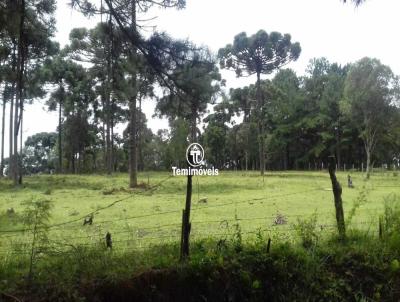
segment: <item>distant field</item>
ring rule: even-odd
[[[0,252],[6,252],[13,246],[20,247],[29,240],[19,219],[24,209],[21,203],[27,200],[49,199],[54,202],[49,233],[51,242],[60,247],[68,247],[80,244],[89,245],[103,243],[105,234],[108,230],[112,234],[115,250],[140,249],[152,244],[168,241],[179,241],[180,235],[182,211],[185,202],[186,180],[185,176],[169,177],[169,173],[155,172],[142,172],[139,180],[146,189],[128,190],[128,178],[126,174],[118,174],[111,176],[46,175],[26,177],[22,188],[15,189],[7,180],[0,180]],[[273,236],[284,236],[290,240],[295,237],[293,226],[299,218],[306,218],[316,211],[321,231],[333,231],[334,217],[334,207],[330,180],[327,172],[281,172],[267,173],[263,179],[258,172],[223,172],[218,176],[201,176],[193,178],[192,215],[192,238],[209,237],[224,238],[233,232],[233,225],[239,224],[244,237],[254,236],[257,231],[268,232]],[[347,173],[339,172],[338,177],[343,187],[343,197],[346,216],[365,186],[368,198],[357,210],[351,226],[361,228],[371,228],[372,232],[377,232],[377,220],[383,210],[384,198],[390,194],[400,194],[400,177],[393,176],[392,172],[373,174],[369,182],[364,182],[362,173],[352,173],[354,189],[347,188]],[[83,226],[83,216],[96,210],[92,226]],[[275,225],[274,221],[278,213],[288,222],[282,225]],[[6,211],[11,207],[15,210],[15,215],[7,215]],[[206,198],[208,202],[197,202]]]

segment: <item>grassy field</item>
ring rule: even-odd
[[[0,180],[0,252],[6,252],[13,246],[23,245],[29,240],[20,219],[24,209],[23,201],[47,199],[53,202],[53,206],[49,232],[51,242],[60,246],[89,245],[103,243],[106,232],[112,233],[114,250],[139,249],[144,248],[148,245],[171,241],[179,241],[181,224],[182,210],[185,202],[186,180],[184,176],[170,177],[168,173],[156,172],[142,172],[139,178],[144,188],[128,191],[128,178],[126,174],[118,174],[110,176],[45,175],[26,177],[22,187],[14,188],[8,180]],[[281,172],[267,173],[263,179],[258,172],[223,172],[218,176],[201,176],[193,178],[192,238],[214,237],[224,238],[233,232],[234,226],[239,224],[244,238],[249,238],[259,231],[275,236],[284,236],[290,240],[295,240],[293,226],[300,219],[304,219],[316,212],[321,233],[334,231],[334,208],[329,173],[323,172]],[[384,200],[388,195],[400,193],[400,179],[391,172],[373,174],[368,182],[363,181],[363,174],[356,172],[352,173],[355,189],[347,188],[347,173],[339,172],[338,178],[343,187],[343,198],[346,217],[353,207],[354,202],[361,201],[352,220],[350,227],[369,228],[376,233],[378,217],[383,211]],[[92,225],[83,226],[83,216],[95,211]],[[279,214],[287,222],[282,225],[275,225],[274,221]],[[14,208],[15,214],[6,214],[9,208]],[[361,198],[363,192],[367,198]]]

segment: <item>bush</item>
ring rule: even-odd
[[[24,202],[25,208],[23,216],[23,222],[31,236],[31,242],[29,243],[30,259],[28,279],[31,280],[33,276],[33,271],[39,257],[45,253],[48,247],[48,222],[50,217],[50,213],[53,205],[52,201],[44,199],[35,201],[33,200],[29,200]]]
[[[391,194],[385,197],[384,209],[384,213],[382,219],[382,236],[390,237],[400,233],[400,197],[394,194]]]
[[[353,203],[352,207],[348,213],[345,225],[350,225],[351,222],[356,213],[356,212],[363,204],[367,203],[368,199],[369,190],[367,188],[364,184],[359,193],[357,197],[353,202]]]
[[[306,248],[310,248],[315,245],[318,239],[317,230],[317,215],[315,211],[311,216],[305,219],[298,219],[298,223],[294,225],[294,228],[300,239],[303,247]]]

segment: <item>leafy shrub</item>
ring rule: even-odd
[[[350,210],[347,216],[346,223],[346,225],[349,225],[351,222],[356,213],[357,209],[368,201],[367,197],[369,192],[365,185],[364,185],[360,191],[357,197],[353,202],[352,208]]]
[[[240,252],[242,249],[242,232],[237,215],[235,213],[235,222],[233,226],[234,230],[232,241],[234,249],[236,252]]]
[[[294,228],[300,239],[303,247],[306,248],[310,248],[316,244],[318,238],[317,231],[317,215],[315,211],[311,216],[305,219],[300,219],[299,217],[297,224],[294,225]]]
[[[52,206],[52,202],[49,200],[39,200],[35,201],[32,199],[24,202],[25,208],[23,215],[23,222],[31,236],[31,241],[29,244],[30,257],[29,272],[29,280],[32,278],[33,274],[34,267],[40,255],[45,253],[47,249],[48,243],[48,222],[50,217],[50,213]]]
[[[52,193],[52,189],[51,188],[47,188],[44,192],[43,194],[46,195],[51,195]]]
[[[384,200],[385,201],[384,206],[384,213],[382,219],[382,232],[384,236],[392,236],[400,233],[400,197],[394,194],[389,194],[391,195],[386,196]]]

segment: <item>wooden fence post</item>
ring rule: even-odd
[[[271,242],[271,238],[268,239],[267,248],[267,253],[271,252],[270,251]]]
[[[182,217],[181,232],[180,249],[180,259],[182,262],[183,258],[183,247],[184,227],[185,215],[185,211],[183,208],[182,213]]]
[[[192,175],[188,175],[187,182],[187,189],[186,198],[185,209],[183,213],[182,222],[182,228],[181,249],[181,261],[185,260],[189,255],[189,240],[191,228],[190,221],[191,202],[192,190]]]
[[[105,240],[107,249],[110,248],[108,249],[112,249],[112,239],[110,231],[109,233],[108,231],[105,237]]]
[[[334,156],[330,156],[329,159],[329,172],[332,185],[335,206],[337,225],[339,236],[341,240],[345,239],[345,224],[344,217],[343,204],[341,196],[342,192],[342,188],[340,184],[337,180],[335,173],[336,162]]]

